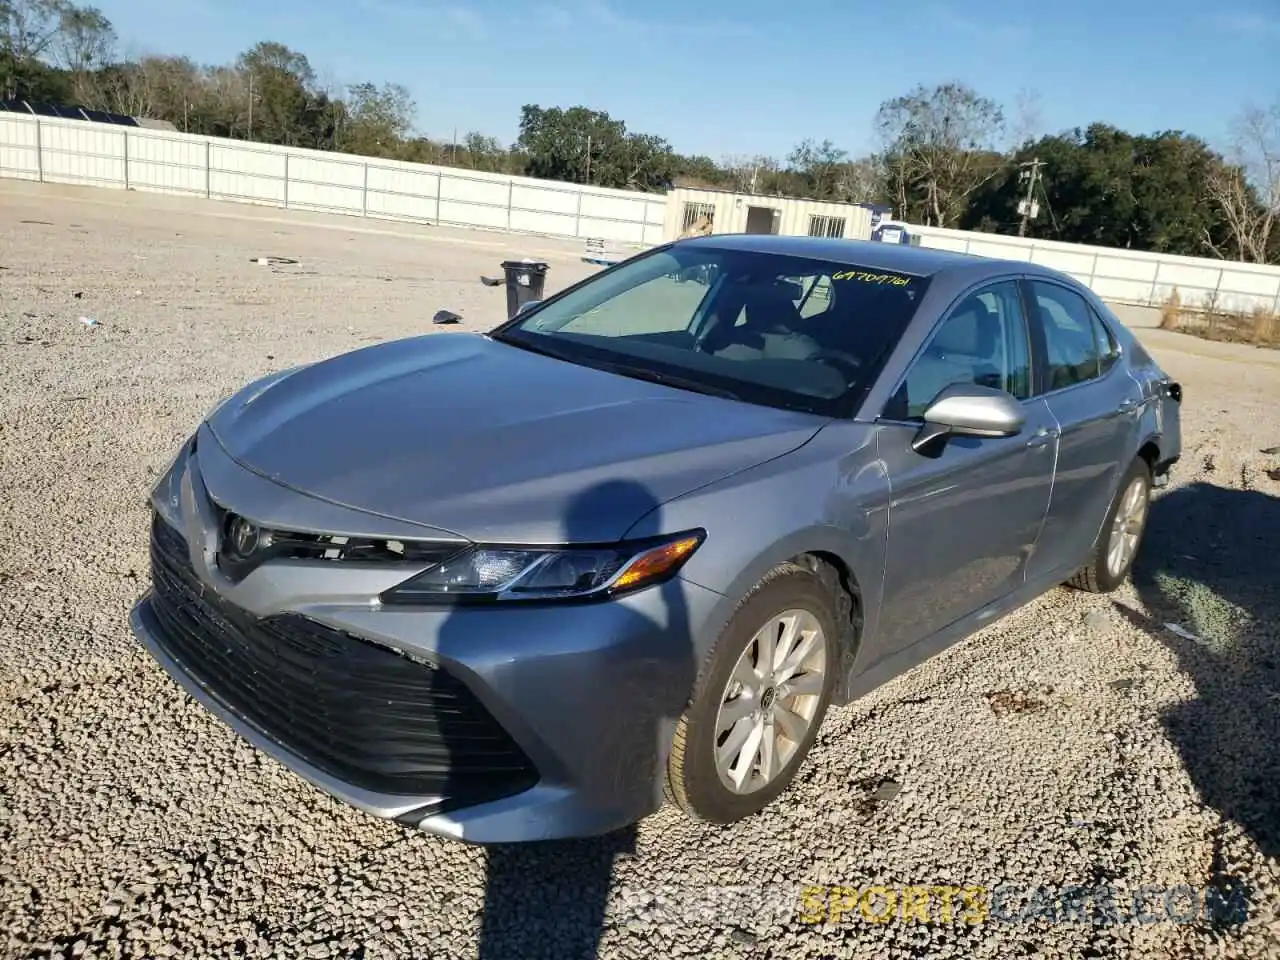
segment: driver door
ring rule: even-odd
[[[1057,424],[1044,400],[1033,398],[1028,324],[1016,279],[986,285],[963,295],[950,309],[909,368],[880,420],[879,451],[890,482],[889,530],[879,630],[882,652],[892,655],[1000,599],[1021,586],[1050,501],[1058,437]],[[933,456],[916,453],[910,444],[923,423],[924,412],[943,388],[956,384],[975,384],[1004,390],[1020,401],[1027,421],[1018,436],[995,438],[953,437]]]

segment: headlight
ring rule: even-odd
[[[383,603],[430,603],[538,601],[612,597],[659,583],[673,576],[704,541],[706,532],[698,529],[671,536],[598,547],[517,547],[476,545],[382,594]]]

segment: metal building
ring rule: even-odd
[[[872,211],[865,206],[846,203],[830,203],[794,198],[753,195],[706,189],[676,188],[668,193],[664,227],[664,240],[672,240],[697,233],[748,233],[842,238],[868,240],[872,231]]]

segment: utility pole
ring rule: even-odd
[[[251,69],[249,76],[249,96],[248,119],[248,134],[247,139],[252,142],[253,136],[253,116],[254,94],[254,75]]]
[[[1021,215],[1021,219],[1018,234],[1021,237],[1025,236],[1030,220],[1038,215],[1038,203],[1034,200],[1035,190],[1041,179],[1040,168],[1045,164],[1034,157],[1031,161],[1020,163],[1019,181],[1027,182],[1027,192],[1025,198],[1018,203],[1018,211]]]
[[[589,133],[586,139],[586,163],[585,182],[589,185],[591,181],[591,136]]]

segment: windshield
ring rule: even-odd
[[[928,278],[815,259],[697,245],[678,246],[638,257],[548,301],[494,331],[497,339],[587,365],[752,402],[834,416],[847,412],[851,400],[866,390],[915,311],[928,284]]]

